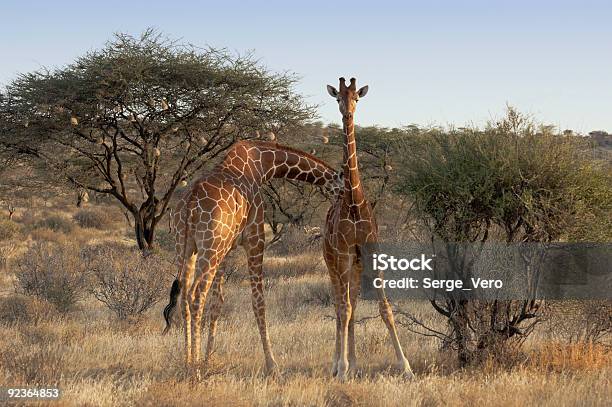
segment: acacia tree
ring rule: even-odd
[[[480,243],[495,241],[507,242],[549,242],[568,238],[587,210],[599,213],[605,199],[595,200],[588,198],[593,192],[584,176],[586,167],[595,172],[585,160],[577,137],[555,134],[550,127],[539,126],[510,108],[506,118],[483,129],[461,129],[448,133],[433,131],[405,141],[402,152],[413,157],[401,166],[396,191],[405,195],[415,203],[416,214],[431,233],[433,239],[440,239],[445,242]],[[480,355],[492,355],[501,349],[499,345],[518,343],[531,333],[541,313],[541,303],[534,296],[521,300],[480,301],[462,298],[448,293],[430,301],[433,308],[448,320],[449,332],[441,332],[424,324],[408,312],[401,313],[408,318],[408,326],[418,332],[439,337],[456,350],[461,364],[470,362]],[[608,198],[610,189],[608,185],[605,190]],[[601,195],[604,189],[598,189],[597,195]]]
[[[311,117],[313,111],[291,90],[296,79],[293,75],[269,73],[250,56],[236,56],[222,50],[183,45],[149,29],[139,37],[119,33],[100,50],[90,52],[65,67],[22,74],[7,87],[0,101],[0,146],[14,155],[29,156],[46,165],[49,171],[70,181],[74,186],[114,197],[134,218],[136,239],[141,250],[149,249],[153,245],[156,226],[167,212],[176,189],[237,140],[253,137],[257,131],[282,134],[284,129]]]

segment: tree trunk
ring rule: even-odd
[[[451,321],[453,328],[455,339],[455,344],[457,347],[457,353],[459,365],[462,367],[469,365],[473,360],[474,353],[473,350],[473,346],[469,324],[469,317],[467,314],[467,308],[469,305],[469,301],[460,301],[458,304]]]
[[[155,231],[157,223],[155,222],[154,215],[148,218],[144,218],[139,214],[134,214],[134,226],[136,239],[139,249],[144,252],[148,252],[154,248],[155,238]]]

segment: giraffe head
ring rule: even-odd
[[[346,86],[346,80],[342,76],[339,80],[339,90],[330,85],[327,85],[327,92],[338,101],[339,108],[344,120],[352,120],[356,107],[357,101],[368,93],[368,85],[364,86],[357,90],[356,85],[356,79],[351,77],[349,86]]]

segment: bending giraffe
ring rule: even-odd
[[[171,290],[170,303],[163,312],[168,324],[176,300],[181,292],[181,308],[184,321],[186,364],[190,366],[200,361],[201,352],[201,324],[207,295],[213,283],[216,297],[211,310],[211,327],[206,357],[210,356],[214,339],[214,326],[219,313],[222,281],[217,272],[222,261],[228,252],[239,244],[243,246],[247,254],[252,296],[252,304],[260,334],[265,358],[266,372],[273,373],[277,367],[271,347],[267,329],[263,288],[263,276],[262,269],[264,246],[264,202],[261,190],[262,184],[272,178],[284,178],[302,181],[322,186],[332,193],[338,194],[342,186],[341,175],[323,161],[307,153],[271,142],[253,141],[240,141],[230,149],[222,163],[199,179],[178,203],[172,217],[173,229],[175,233],[175,247],[179,264],[179,272]]]
[[[343,190],[327,213],[324,243],[324,255],[334,291],[336,314],[336,343],[332,370],[332,374],[343,381],[349,372],[354,373],[356,369],[356,359],[354,333],[354,317],[360,290],[362,266],[360,253],[364,244],[378,242],[378,229],[371,205],[366,199],[359,173],[355,138],[354,117],[357,101],[367,93],[368,85],[356,90],[356,78],[351,78],[350,85],[346,87],[345,78],[340,78],[339,90],[328,84],[328,93],[337,100],[342,115],[344,140],[343,168],[344,182]],[[399,367],[405,376],[409,378],[413,376],[409,363],[404,354],[399,341],[391,308],[386,298],[385,291],[381,288],[377,290],[380,314],[389,332],[395,351]]]

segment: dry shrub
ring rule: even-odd
[[[167,251],[174,252],[175,248],[175,240],[174,236],[172,232],[166,229],[157,229],[155,237],[156,241],[160,248]]]
[[[333,306],[333,298],[331,285],[327,279],[307,276],[303,277],[280,279],[274,287],[274,295],[270,297],[270,309],[275,309],[284,310],[281,317],[291,320],[303,314],[305,309],[312,306],[329,307]]]
[[[102,230],[107,229],[112,225],[113,221],[109,213],[100,209],[79,209],[73,216],[74,221],[82,228],[93,228]]]
[[[571,344],[582,343],[586,343],[601,344],[609,346],[612,344],[612,301],[598,300],[568,300],[551,302],[548,307],[548,317],[547,326],[549,335],[555,340]]]
[[[8,269],[9,260],[11,259],[17,248],[16,244],[10,243],[5,244],[0,244],[0,271]]]
[[[0,322],[5,323],[13,323],[18,322],[33,323],[54,318],[57,316],[57,310],[48,302],[35,298],[27,297],[20,295],[12,295],[0,298]]]
[[[44,228],[49,229],[55,232],[59,232],[68,233],[72,231],[75,225],[68,219],[58,215],[47,215],[43,214],[44,218],[40,219],[34,223],[34,229],[39,229]]]
[[[63,312],[70,311],[83,296],[83,289],[85,285],[85,273],[78,252],[78,247],[71,244],[57,244],[45,242],[35,242],[22,257],[18,262],[18,268],[16,272],[16,288],[17,292],[45,300],[57,307],[58,311]]]
[[[19,225],[12,221],[3,218],[0,222],[0,241],[5,240],[13,239],[17,236],[20,230]]]
[[[307,251],[307,252],[290,256],[264,258],[264,267],[265,275],[270,278],[285,277],[296,277],[315,274],[325,274],[326,268],[320,252],[315,252]]]
[[[117,244],[107,244],[91,247],[84,251],[84,256],[87,260],[87,265],[92,275],[92,283],[91,292],[96,298],[107,306],[120,320],[133,319],[138,319],[165,295],[170,283],[170,279],[164,268],[163,260],[156,255],[152,254],[145,257],[136,249]]]
[[[307,251],[319,251],[320,239],[320,231],[316,228],[309,228],[294,226],[286,226],[287,229],[279,240],[270,245],[270,248],[274,254],[281,255],[301,254]]]
[[[230,251],[221,264],[219,269],[223,271],[225,284],[240,282],[248,280],[249,276],[248,265],[248,260],[243,250],[238,249]]]
[[[323,307],[330,307],[334,305],[334,296],[333,296],[331,283],[328,280],[323,281],[311,284],[306,288],[307,295],[305,299],[305,303]]]

